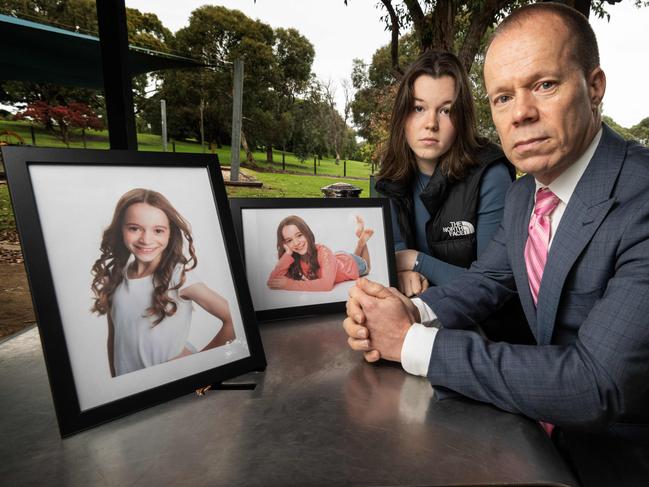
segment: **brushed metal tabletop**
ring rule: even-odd
[[[4,485],[105,485],[109,486],[186,485],[499,485],[507,484],[578,485],[540,426],[526,417],[505,413],[495,408],[460,398],[436,401],[427,379],[407,375],[398,365],[365,363],[347,347],[340,314],[260,324],[268,365],[266,371],[247,374],[233,382],[256,382],[255,390],[217,390],[200,397],[190,394],[61,440],[59,436],[37,328],[0,343],[0,482]]]

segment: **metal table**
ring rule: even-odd
[[[255,390],[212,390],[202,397],[191,394],[61,440],[58,431],[37,330],[31,330],[0,343],[0,477],[2,485],[197,485],[488,485],[493,484],[578,485],[539,426],[531,420],[464,399],[435,400],[427,380],[409,375],[396,366],[367,364],[347,347],[340,314],[262,324],[261,331],[268,362],[267,371],[241,376],[240,381],[256,381]]]

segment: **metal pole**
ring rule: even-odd
[[[200,103],[200,133],[201,143],[202,153],[205,153],[204,136],[204,102],[203,98],[201,98]]]
[[[111,149],[123,149],[138,150],[136,133],[131,74],[128,65],[128,40],[126,14],[124,0],[96,0],[98,26],[102,64],[107,121],[110,145]]]
[[[163,151],[166,152],[167,150],[167,131],[166,108],[166,101],[162,98],[160,102],[161,104],[161,127],[162,137]]]
[[[242,59],[235,59],[234,63],[233,94],[232,136],[231,141],[231,158],[230,181],[239,181],[240,155],[241,137],[242,115],[243,73],[244,64]]]

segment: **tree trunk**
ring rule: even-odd
[[[437,2],[436,6],[433,12],[429,27],[431,31],[430,35],[434,48],[453,52],[453,48],[455,33],[455,21],[457,10],[456,3],[451,1],[446,2]],[[423,46],[422,52],[428,46]]]
[[[266,147],[266,162],[271,163],[273,163],[273,148],[271,144],[268,144]]]
[[[65,124],[61,124],[60,127],[62,140],[66,145],[69,149],[70,142],[69,144],[69,137],[68,128]]]
[[[418,0],[403,0],[413,24],[413,29],[419,44],[420,52],[430,49],[436,49],[454,51],[455,31],[455,22],[458,10],[458,3],[454,1],[438,1],[432,13],[428,16],[424,15]],[[469,25],[458,53],[458,57],[467,71],[471,69],[474,59],[480,47],[480,43],[486,31],[495,21],[497,13],[512,2],[508,0],[488,0],[477,5],[468,13]],[[398,62],[398,35],[396,41],[393,34],[391,45],[392,67],[395,72],[400,68]],[[569,0],[568,4],[573,3],[575,8],[583,13],[586,7],[580,6],[586,3],[590,4],[590,0]],[[394,11],[391,0],[381,0],[390,16],[392,29],[394,32],[393,17],[390,10]]]
[[[246,163],[249,167],[256,168],[258,167],[255,160],[253,155],[249,148],[244,132],[241,129],[241,144],[246,154]]]

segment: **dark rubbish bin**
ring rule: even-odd
[[[362,189],[351,184],[339,182],[321,188],[321,192],[322,192],[325,198],[342,198],[359,197]]]

